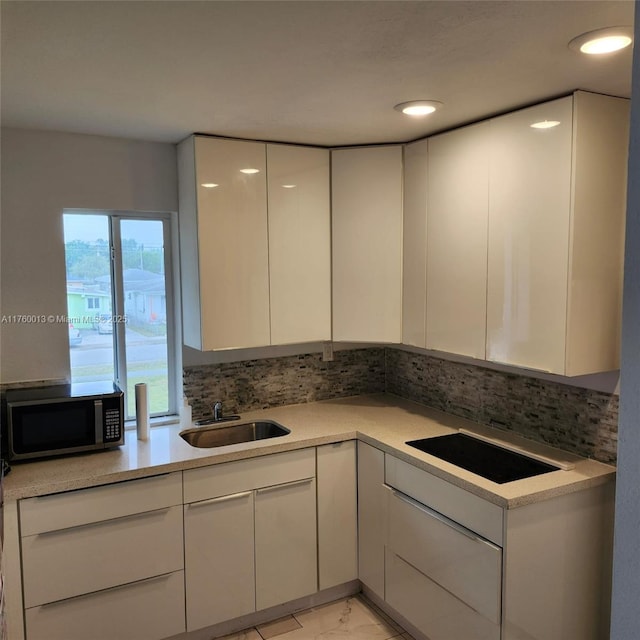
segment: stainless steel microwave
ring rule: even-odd
[[[6,432],[3,436],[3,443],[7,450],[3,457],[15,461],[106,449],[124,444],[124,393],[113,383],[96,382],[71,385],[56,385],[45,387],[13,389],[6,390]]]

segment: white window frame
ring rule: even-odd
[[[121,232],[120,223],[124,220],[148,220],[161,221],[163,225],[163,242],[165,287],[166,303],[168,412],[150,414],[151,419],[178,415],[178,371],[181,361],[177,339],[178,332],[176,307],[179,293],[175,287],[176,279],[174,272],[176,263],[173,258],[175,221],[175,215],[170,212],[138,212],[107,210],[64,209],[63,215],[104,215],[108,221],[110,252],[111,256],[110,265],[113,315],[123,317],[125,313]],[[115,382],[125,393],[125,414],[127,410],[127,374],[125,336],[126,323],[113,322],[113,349]]]

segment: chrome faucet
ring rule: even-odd
[[[206,418],[199,420],[195,421],[195,426],[202,426],[209,425],[221,422],[225,422],[239,420],[241,416],[237,415],[231,415],[223,416],[222,405],[222,401],[217,401],[211,406],[212,412],[212,417]]]

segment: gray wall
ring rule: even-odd
[[[611,640],[634,640],[640,636],[640,548],[638,543],[640,535],[640,18],[639,3],[636,3],[635,40],[631,118],[628,195],[625,262],[620,400],[619,437],[614,554],[614,568]]]
[[[133,211],[177,211],[176,149],[173,145],[67,133],[4,129],[1,141],[1,216],[0,315],[7,316],[17,314],[66,315],[65,274],[62,215],[63,208]],[[35,380],[68,379],[70,368],[66,334],[67,326],[62,323],[16,324],[6,322],[0,326],[0,381],[4,383]]]

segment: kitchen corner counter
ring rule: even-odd
[[[392,395],[377,394],[280,407],[244,413],[241,421],[273,420],[290,429],[291,433],[282,437],[209,449],[194,448],[180,438],[181,426],[175,425],[152,428],[149,441],[138,441],[132,431],[127,432],[125,445],[115,450],[13,465],[11,473],[4,480],[4,500],[8,501],[85,488],[303,448],[333,443],[357,438],[504,508],[516,508],[615,480],[615,468],[524,439],[511,433],[489,428]],[[405,441],[453,433],[461,428],[520,446],[526,450],[558,461],[574,463],[575,467],[504,484],[497,484],[406,445]]]

